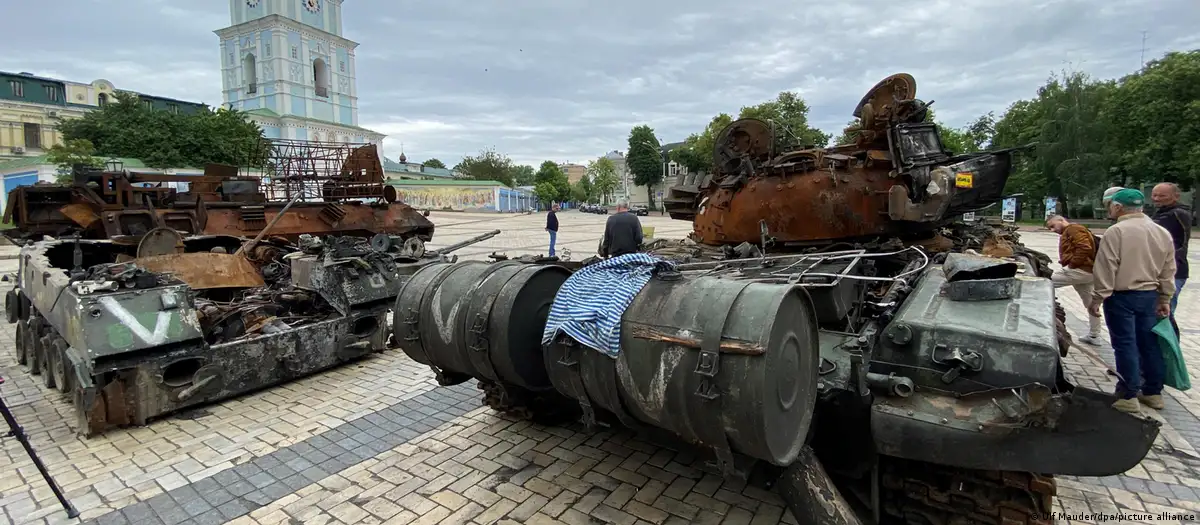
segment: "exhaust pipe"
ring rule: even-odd
[[[875,388],[884,389],[891,395],[904,398],[911,396],[915,389],[913,381],[907,377],[890,374],[886,375],[875,373],[868,373],[866,379],[869,386]]]

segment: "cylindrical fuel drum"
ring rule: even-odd
[[[622,316],[620,353],[616,359],[561,338],[546,351],[546,362],[556,389],[584,405],[584,413],[601,408],[627,423],[633,420],[672,431],[683,438],[722,450],[731,450],[778,465],[792,463],[803,446],[813,414],[819,361],[818,329],[814,307],[806,292],[796,286],[706,277],[673,280],[651,279]]]
[[[555,295],[571,273],[561,266],[525,264],[513,261],[494,263],[467,261],[468,262],[431,264],[415,272],[401,288],[394,310],[393,327],[396,342],[411,359],[441,371],[506,383],[537,391],[551,388],[542,357],[540,339]]]

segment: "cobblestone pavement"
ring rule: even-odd
[[[701,470],[695,454],[624,432],[584,433],[580,428],[546,427],[503,418],[482,407],[473,383],[436,389],[431,372],[394,350],[301,380],[156,421],[145,427],[111,431],[91,439],[78,438],[68,424],[69,404],[59,395],[48,391],[14,364],[12,325],[0,324],[0,372],[7,380],[2,395],[87,523],[252,523],[273,524],[476,523],[763,524],[795,522],[775,494],[750,484],[724,481]],[[1200,395],[1169,391],[1163,432],[1156,447],[1140,466],[1113,478],[1060,479],[1058,508],[1071,513],[1133,511],[1196,513],[1200,508]],[[461,258],[482,259],[495,250],[513,255],[545,252],[544,216],[435,213],[437,248],[493,228],[503,234],[459,252]],[[67,518],[16,441],[8,439],[0,456],[0,523],[70,523]],[[594,253],[605,216],[561,212],[558,250],[569,249],[576,260]],[[1067,359],[1070,377],[1078,384],[1109,390],[1113,382],[1095,360],[1111,361],[1111,349],[1095,347],[1074,350]],[[1180,302],[1179,323],[1187,336],[1200,332],[1195,300],[1186,290]],[[691,225],[656,216],[641,218],[660,237],[683,237]],[[1073,290],[1060,294],[1074,334],[1083,334],[1085,312]],[[1041,231],[1021,234],[1027,245],[1054,255],[1058,237]],[[1200,362],[1200,344],[1185,336],[1184,351],[1193,363]]]

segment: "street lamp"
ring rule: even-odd
[[[123,168],[123,162],[119,159],[115,157],[112,157],[107,160],[105,164],[107,171],[112,172],[120,172]]]

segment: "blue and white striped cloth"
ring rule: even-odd
[[[550,344],[562,331],[578,342],[614,358],[619,354],[621,319],[624,312],[656,271],[660,269],[673,269],[675,264],[644,253],[633,253],[616,257],[584,267],[569,277],[557,293],[549,314],[542,340],[543,344]]]

